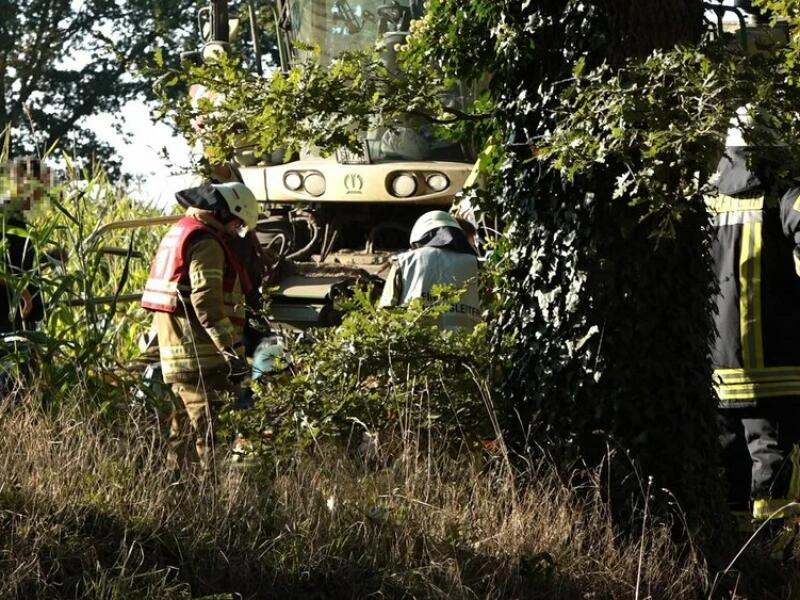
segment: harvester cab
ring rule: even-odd
[[[448,209],[467,178],[475,158],[474,150],[441,138],[429,122],[411,117],[388,126],[360,132],[361,146],[358,153],[342,148],[327,158],[313,148],[288,158],[278,149],[267,155],[258,155],[244,133],[241,144],[234,151],[236,172],[263,204],[265,217],[258,230],[263,244],[286,259],[357,267],[375,275],[383,271],[390,255],[407,247],[410,227],[419,215],[433,208]],[[325,65],[346,51],[372,48],[381,43],[382,57],[391,70],[396,68],[395,47],[407,37],[411,21],[424,15],[424,3],[418,0],[275,0],[272,4],[281,68],[287,71],[306,57],[296,43],[319,47],[319,59]],[[204,39],[202,55],[213,58],[214,52],[231,50],[230,31],[222,22],[229,17],[226,2],[215,0],[201,14],[210,37]],[[264,12],[248,7],[253,52],[260,52],[258,15]],[[465,109],[474,96],[474,91],[464,86],[452,93],[453,103]]]
[[[388,269],[390,257],[407,248],[410,229],[420,215],[432,209],[449,210],[463,188],[477,157],[478,147],[443,137],[429,120],[410,115],[388,125],[358,132],[361,144],[358,153],[343,147],[328,157],[311,148],[289,157],[280,147],[268,153],[259,153],[245,130],[232,150],[233,160],[230,165],[211,165],[213,173],[223,171],[246,184],[260,202],[262,212],[255,232],[262,247],[279,260],[277,292],[272,294],[270,307],[276,320],[303,325],[336,322],[332,302],[355,280],[374,279],[379,286]],[[424,0],[250,0],[231,3],[224,0],[211,0],[197,13],[198,49],[181,54],[182,61],[195,64],[216,61],[221,54],[238,55],[255,71],[269,77],[265,65],[279,61],[281,70],[287,71],[310,57],[302,48],[319,47],[318,60],[327,65],[343,52],[378,48],[390,72],[396,72],[395,47],[407,38],[412,21],[425,15]],[[447,91],[447,104],[465,113],[482,89],[479,84],[459,84]],[[212,101],[226,91],[207,89],[198,82],[187,91],[194,100],[204,97]],[[113,223],[95,233],[148,223]],[[269,23],[262,20],[271,20],[276,35],[271,39],[265,32]],[[265,49],[278,60],[267,61]]]
[[[281,313],[284,306],[297,306],[297,312],[326,314],[325,306],[345,280],[358,276],[379,277],[387,272],[389,257],[407,248],[410,228],[421,214],[432,209],[449,210],[469,175],[477,154],[474,148],[442,138],[429,121],[410,116],[390,125],[360,132],[361,147],[357,153],[343,147],[328,157],[312,148],[290,157],[278,148],[267,154],[259,154],[245,131],[233,152],[233,172],[253,191],[264,210],[256,232],[263,247],[292,266],[292,273],[278,282],[279,290],[272,300],[273,312]],[[381,47],[381,57],[391,73],[396,71],[395,47],[407,38],[411,22],[425,14],[423,0],[270,0],[281,70],[287,71],[309,56],[301,47],[319,47],[318,60],[327,65],[343,52]],[[264,9],[249,2],[238,5],[249,25],[249,45],[233,39],[233,31],[243,29],[225,1],[213,0],[199,13],[198,24],[202,45],[193,60],[213,61],[219,52],[234,53],[244,49],[258,68],[262,66],[261,47]],[[447,100],[457,108],[466,111],[477,91],[464,84],[453,89]],[[193,93],[219,94],[225,91],[207,91],[197,87]]]

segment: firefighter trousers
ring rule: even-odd
[[[800,476],[797,466],[797,450],[793,455],[793,449],[800,441],[800,398],[776,398],[760,400],[757,406],[753,407],[720,410],[719,417],[720,428],[719,437],[723,451],[723,460],[729,487],[729,501],[737,509],[743,508],[751,501],[762,499],[781,501],[785,499],[795,500],[800,491],[797,487]]]
[[[215,420],[221,404],[220,393],[230,388],[227,378],[217,376],[186,383],[175,383],[171,385],[173,393],[173,410],[170,420],[167,460],[167,468],[175,470],[198,464],[202,470],[209,470],[213,464]]]

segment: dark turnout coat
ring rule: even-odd
[[[718,168],[717,193],[707,199],[715,234],[712,245],[713,260],[719,287],[715,320],[718,333],[712,351],[715,384],[722,408],[756,406],[760,399],[784,397],[800,399],[800,189],[792,184],[769,183],[757,166],[748,166],[744,148],[728,148]]]
[[[25,288],[31,300],[31,312],[24,318],[20,312],[19,285],[16,284],[15,279],[35,272],[38,267],[38,259],[32,242],[27,235],[27,224],[22,220],[15,218],[8,218],[3,221],[0,233],[5,241],[2,252],[3,263],[0,275],[0,332],[5,333],[34,328],[36,323],[44,318],[44,307],[41,293],[38,287],[30,282]]]

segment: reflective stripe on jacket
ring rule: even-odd
[[[228,367],[221,350],[240,345],[245,318],[244,295],[235,259],[222,240],[222,227],[207,210],[189,209],[186,217],[174,225],[165,237],[154,261],[143,298],[143,306],[155,312],[154,321],[157,331],[163,376],[166,383],[196,381],[200,376],[227,373]]]
[[[706,199],[715,231],[712,247],[714,266],[719,288],[715,321],[718,334],[713,349],[714,382],[722,408],[754,406],[760,398],[795,396],[800,400],[800,280],[795,268],[800,240],[800,191],[793,189],[780,199],[767,197],[761,192],[729,196],[722,194]]]
[[[397,255],[380,300],[380,306],[397,306],[406,304],[417,297],[429,302],[431,298],[431,291],[434,285],[451,285],[466,290],[446,314],[441,315],[439,324],[442,329],[472,329],[481,319],[481,310],[478,286],[478,263],[476,255],[457,252],[442,248],[425,246]]]

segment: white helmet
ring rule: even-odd
[[[257,201],[253,193],[242,182],[232,182],[220,184],[212,184],[212,187],[221,194],[225,201],[231,214],[240,219],[249,230],[255,230],[257,223],[259,210]]]
[[[434,210],[426,213],[419,217],[412,229],[409,241],[411,245],[421,241],[425,234],[440,227],[453,227],[459,229],[461,228],[455,218],[446,212],[439,210]]]
[[[750,134],[755,133],[759,140],[758,144],[762,147],[776,147],[785,145],[776,131],[767,125],[771,116],[764,110],[755,110],[757,119],[754,118],[752,113],[754,109],[751,105],[737,107],[736,115],[730,119],[725,145],[727,147],[748,147],[752,145],[745,137],[746,133]]]

